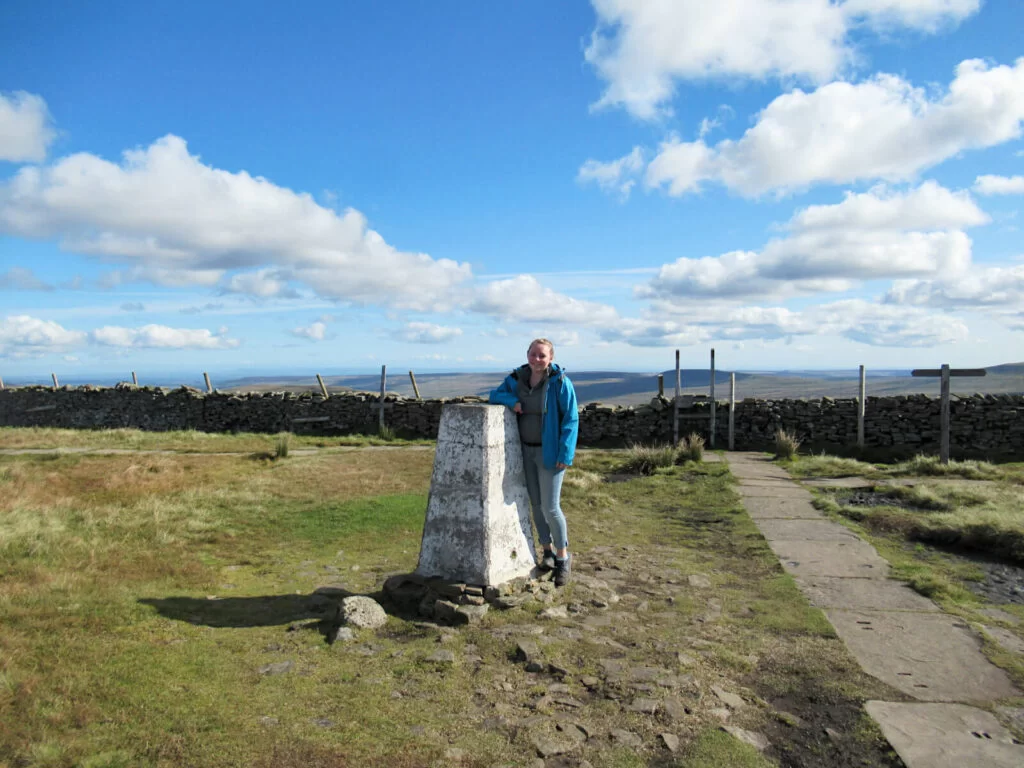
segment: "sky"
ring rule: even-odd
[[[0,378],[15,380],[152,377],[209,370],[211,377],[380,371],[499,371],[523,362],[531,338],[552,338],[557,360],[570,370],[656,371],[672,367],[677,348],[684,367],[705,366],[714,347],[718,368],[732,370],[977,367],[1024,360],[1024,140],[1024,3],[1011,0],[524,0],[512,3],[391,2],[67,2],[7,0],[0,6]]]

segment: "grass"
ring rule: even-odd
[[[619,471],[647,476],[655,474],[656,469],[670,467],[676,463],[676,451],[672,446],[663,444],[648,445],[636,443],[630,445],[627,450],[625,459]]]
[[[508,625],[544,625],[546,658],[571,670],[566,681],[585,706],[577,716],[606,727],[625,727],[644,735],[642,751],[587,745],[585,755],[596,768],[650,764],[663,722],[624,711],[601,695],[589,697],[578,681],[610,657],[677,670],[676,651],[684,651],[696,660],[686,669],[706,691],[712,684],[743,691],[754,702],[737,724],[768,733],[772,743],[800,750],[803,735],[772,716],[768,702],[785,692],[798,716],[812,722],[820,701],[843,702],[854,715],[864,697],[885,695],[884,687],[859,673],[819,611],[807,605],[742,510],[725,464],[669,464],[651,476],[610,483],[622,454],[587,450],[565,477],[563,501],[578,562],[613,583],[621,599],[607,628],[589,628],[578,641],[559,632],[575,624],[539,619],[540,604],[527,611],[488,614],[482,626],[462,629],[443,644],[457,653],[460,663],[444,667],[426,661],[444,635],[434,626],[392,615],[380,631],[363,631],[352,644],[328,646],[319,630],[333,594],[376,594],[387,574],[411,571],[416,565],[433,457],[431,450],[295,453],[285,461],[209,453],[113,455],[0,455],[0,766],[311,766],[456,764],[444,751],[462,749],[464,765],[531,765],[535,755],[527,728],[508,733],[481,727],[487,713],[526,719],[550,681],[530,675],[508,659],[515,644],[493,632]],[[687,765],[762,765],[764,758],[716,730],[700,699],[679,732]],[[714,588],[704,592],[687,587],[687,574],[707,574]],[[573,583],[563,599],[584,602],[582,587]],[[713,596],[722,615],[705,618]],[[284,661],[293,665],[278,674],[265,670]]]
[[[687,461],[698,462],[703,461],[705,445],[705,439],[700,435],[696,433],[692,433],[680,441],[676,459],[677,463],[682,463]]]
[[[219,453],[224,452],[273,454],[280,439],[286,434],[291,448],[316,448],[359,447],[383,445],[433,445],[432,440],[397,438],[392,431],[390,438],[379,437],[375,426],[372,432],[331,437],[283,433],[279,435],[248,433],[210,433],[193,430],[162,432],[150,432],[134,429],[75,430],[37,427],[27,428],[0,427],[0,449],[107,449],[152,450],[198,453]]]
[[[795,434],[781,428],[776,430],[774,439],[775,449],[775,458],[782,460],[791,460],[797,455],[801,442]]]

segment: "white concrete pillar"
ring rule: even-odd
[[[528,575],[535,566],[535,551],[517,422],[514,414],[506,406],[478,404],[453,404],[443,406],[417,574],[424,577],[436,577],[478,585],[497,585],[514,578]]]

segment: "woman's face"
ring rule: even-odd
[[[547,369],[553,359],[552,349],[544,344],[532,344],[528,351],[528,363],[532,371],[540,373]]]

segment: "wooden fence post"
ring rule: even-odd
[[[716,439],[715,435],[716,431],[716,407],[715,384],[716,371],[715,364],[715,351],[712,347],[710,354],[710,446],[713,450],[715,446]]]
[[[322,394],[325,399],[329,399],[329,394],[321,375],[317,372],[316,377],[317,381],[321,390]]]
[[[203,372],[203,374],[207,390],[207,393],[213,393],[213,389],[210,378],[207,372]]]
[[[940,410],[940,426],[941,430],[940,455],[940,462],[945,465],[949,463],[950,454],[950,364],[942,364],[940,379],[940,395],[941,399]]]
[[[673,446],[678,448],[679,438],[679,405],[681,384],[680,367],[680,353],[678,349],[675,352],[675,395],[673,405]]]
[[[385,416],[384,418],[385,408],[386,382],[386,365],[382,365],[381,375],[380,392],[379,424],[379,428],[383,430],[385,423]]]
[[[657,374],[658,390],[658,396],[663,398],[664,394],[664,374]]]
[[[730,372],[730,398],[728,424],[728,449],[733,452],[735,444],[735,372]]]
[[[422,400],[420,394],[414,374],[412,370],[410,370],[409,375],[414,392],[415,396],[417,400]]]
[[[59,386],[58,379],[55,373],[51,373],[53,384],[53,390],[55,391]]]
[[[132,371],[131,373],[133,384],[138,387],[138,379],[135,371]]]
[[[865,366],[860,364],[859,371],[859,394],[857,411],[858,415],[858,421],[857,444],[859,449],[863,450],[865,446],[865,421],[866,379]]]

